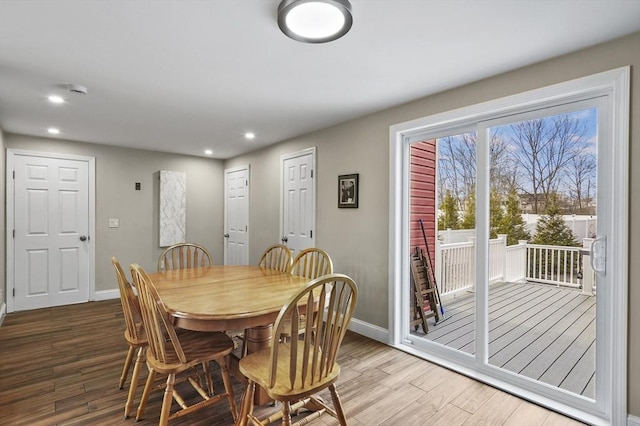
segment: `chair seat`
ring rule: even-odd
[[[143,323],[136,323],[135,325],[136,333],[138,337],[132,336],[129,330],[125,330],[124,335],[125,339],[130,346],[136,347],[147,346],[148,342],[144,329]]]
[[[333,367],[326,376],[321,378],[318,374],[308,376],[303,385],[301,377],[297,377],[294,388],[288,387],[290,370],[289,356],[291,352],[290,343],[278,343],[278,361],[275,386],[271,389],[268,384],[271,348],[266,348],[246,356],[240,360],[239,365],[240,372],[246,377],[265,389],[270,398],[281,401],[288,400],[298,400],[314,394],[332,384],[338,379],[340,372],[340,367],[338,363],[334,363]],[[304,358],[304,350],[298,347],[296,371],[301,372]]]
[[[174,350],[166,350],[167,359],[163,361],[156,358],[151,351],[147,351],[147,362],[157,372],[165,374],[178,373],[186,370],[205,361],[209,361],[221,358],[230,354],[234,348],[234,344],[231,338],[223,332],[200,332],[181,330],[178,334],[187,362],[181,363]],[[165,344],[167,348],[171,348],[171,342],[167,341]]]

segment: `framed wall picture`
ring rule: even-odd
[[[346,175],[338,175],[338,208],[358,208],[359,190],[359,174],[350,174]]]

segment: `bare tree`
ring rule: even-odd
[[[569,170],[567,174],[566,188],[573,202],[573,213],[582,214],[595,214],[591,205],[591,192],[596,190],[595,185],[591,182],[594,180],[596,169],[596,159],[594,154],[586,150],[583,150],[572,157]]]
[[[443,200],[446,194],[446,191],[450,191],[450,195],[455,201],[459,210],[464,208],[465,201],[475,186],[476,174],[476,155],[475,138],[464,135],[457,135],[438,139],[438,165],[439,199]]]
[[[574,115],[565,114],[520,122],[510,126],[512,134],[510,141],[516,148],[512,153],[513,158],[518,167],[520,186],[521,190],[531,196],[533,204],[533,212],[538,213],[548,204],[550,195],[557,192],[566,175],[573,160],[576,156],[586,151],[585,137],[586,131],[586,125]]]
[[[463,134],[438,139],[438,149],[439,197],[443,200],[448,189],[456,201],[459,210],[464,210],[475,190],[476,182],[476,157],[477,143],[475,131]],[[500,193],[507,193],[507,189],[511,187],[515,178],[513,162],[508,155],[507,145],[499,132],[492,132],[489,146],[490,154],[491,186]]]

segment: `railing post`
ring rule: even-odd
[[[500,266],[501,270],[500,275],[500,282],[504,282],[506,275],[506,260],[507,234],[498,234],[498,239],[501,243],[500,245],[501,255],[500,253],[501,259]]]
[[[595,295],[594,290],[594,272],[591,266],[590,256],[591,256],[590,250],[592,244],[594,240],[593,238],[583,238],[583,250],[581,251],[582,257],[582,294],[591,296]]]
[[[470,274],[469,274],[471,281],[472,292],[475,292],[476,282],[476,246],[475,242],[476,238],[474,237],[469,237],[469,242],[473,243],[472,244],[472,248],[471,253],[472,253],[470,262]]]
[[[521,280],[525,284],[527,280],[527,262],[528,254],[527,247],[528,241],[526,240],[520,240],[519,239],[518,244],[520,246],[523,253],[522,262],[522,270],[523,272]]]

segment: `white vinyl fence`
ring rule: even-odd
[[[537,282],[583,289],[583,293],[594,294],[595,288],[595,276],[589,262],[589,250],[591,239],[584,239],[584,247],[566,247],[529,244],[525,241],[520,241],[517,245],[507,246],[507,235],[501,235],[489,241],[489,283],[504,282]],[[451,295],[461,291],[473,291],[475,286],[475,239],[471,236],[468,241],[448,244],[442,244],[438,241],[436,245],[436,279],[441,295]]]

